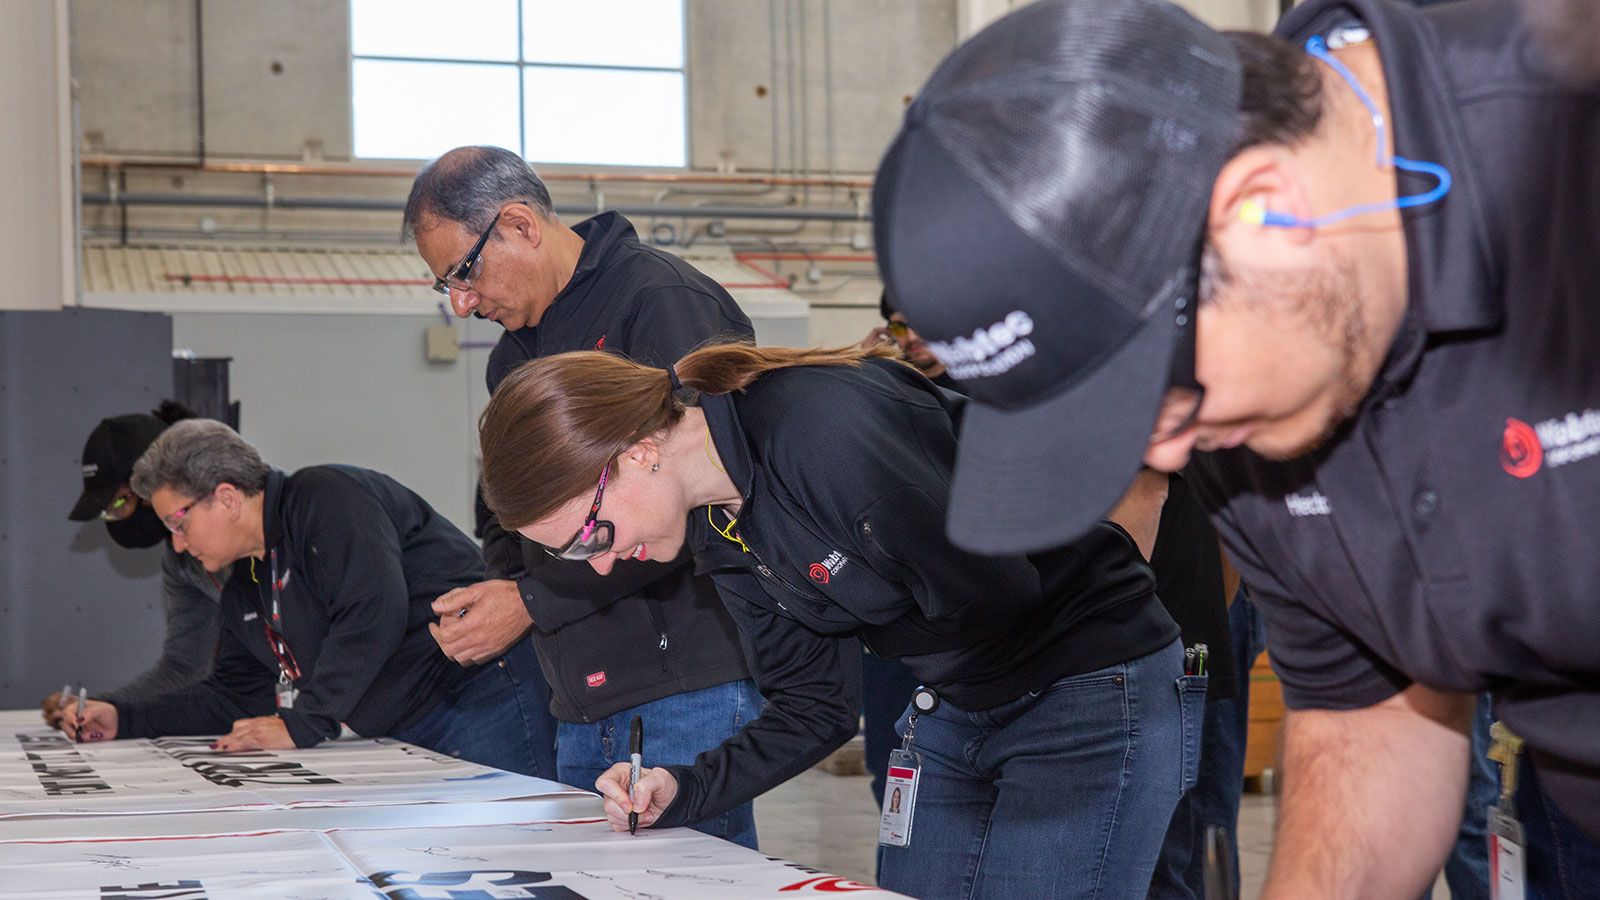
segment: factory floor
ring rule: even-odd
[[[760,845],[764,852],[864,883],[874,884],[874,859],[879,814],[871,794],[869,775],[833,775],[815,768],[764,795],[755,805]],[[1275,798],[1257,793],[1246,793],[1241,804],[1239,834],[1241,881],[1241,900],[1256,900],[1266,875],[1276,814]],[[1437,883],[1432,896],[1437,900],[1449,897],[1442,880]]]

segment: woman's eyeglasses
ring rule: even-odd
[[[568,543],[560,549],[545,548],[548,553],[560,559],[580,561],[587,560],[606,552],[612,547],[614,528],[611,522],[597,519],[609,473],[610,463],[607,463],[601,474],[594,500],[585,523]]]

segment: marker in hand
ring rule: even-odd
[[[635,714],[632,719],[630,727],[630,760],[631,764],[629,790],[630,809],[633,804],[633,797],[632,792],[634,785],[638,783],[641,777],[643,732],[642,719],[639,714]],[[630,835],[636,834],[638,822],[638,812],[630,810],[628,817]]]
[[[83,718],[87,700],[87,687],[80,686],[77,699],[78,703],[77,707],[75,737],[75,741],[81,743],[83,739],[82,732]]]

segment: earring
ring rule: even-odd
[[[659,471],[659,463],[652,464],[652,472]]]

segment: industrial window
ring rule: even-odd
[[[533,162],[682,167],[687,163],[683,0],[456,0],[351,0],[352,99],[354,155],[367,158],[428,159],[461,144],[490,144],[516,149]]]

